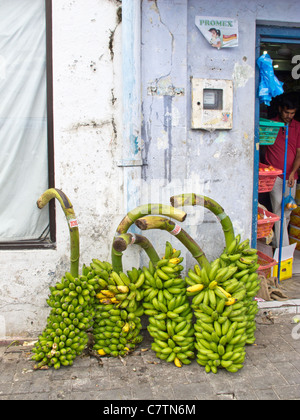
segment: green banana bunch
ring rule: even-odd
[[[142,337],[140,333],[142,327],[140,318],[143,314],[144,310],[142,306],[143,292],[142,288],[145,278],[144,273],[140,270],[133,268],[126,273],[122,272],[117,273],[109,266],[105,275],[105,284],[102,279],[100,291],[96,295],[97,301],[95,305],[95,315],[93,327],[94,344],[93,349],[97,351],[99,355],[116,357],[125,355],[135,348],[136,345],[142,341]],[[105,269],[98,260],[93,260],[92,269]],[[104,274],[98,272],[99,275]]]
[[[249,240],[240,242],[241,238],[239,234],[216,260],[212,262],[210,270],[202,269],[197,265],[189,270],[185,281],[188,285],[187,292],[192,298],[192,306],[196,320],[194,327],[196,340],[195,347],[197,351],[197,362],[205,368],[206,372],[217,373],[219,368],[224,368],[231,372],[235,372],[243,367],[245,355],[245,345],[254,343],[255,317],[257,310],[257,302],[253,300],[259,288],[258,276],[256,272],[258,266],[256,249],[250,248]]]
[[[37,362],[34,368],[39,369],[45,366],[52,367],[58,369],[62,366],[71,366],[76,356],[81,354],[88,342],[88,336],[86,332],[93,324],[94,311],[93,307],[97,290],[97,281],[90,276],[82,275],[75,279],[68,271],[54,287],[50,287],[50,294],[47,300],[47,304],[51,307],[46,326],[32,350],[33,354],[32,359]]]
[[[225,250],[221,256],[224,260],[230,261],[232,265],[235,261],[238,270],[234,276],[244,287],[243,298],[244,303],[247,308],[246,315],[248,320],[248,324],[246,330],[247,337],[246,344],[252,344],[255,342],[255,338],[254,334],[256,329],[255,317],[258,311],[257,301],[254,299],[260,288],[260,280],[257,271],[259,267],[257,251],[256,249],[250,247],[250,243],[249,238],[240,243],[240,235],[238,235]]]
[[[154,268],[150,261],[149,268],[143,266],[143,271],[145,275],[144,290],[144,298],[143,302],[144,312],[148,316],[149,324],[147,328],[153,340],[152,346],[152,350],[155,351],[157,357],[168,362],[174,362],[175,366],[180,367],[184,364],[190,364],[193,357],[194,359],[194,330],[192,321],[193,315],[186,293],[186,285],[180,274],[183,268],[180,264],[184,258],[180,257],[181,251],[173,249],[172,245],[166,241],[165,255]]]
[[[108,278],[106,287],[101,289],[99,293],[95,296],[100,299],[100,303],[112,303],[116,304],[123,309],[127,308],[128,312],[134,312],[141,306],[141,302],[143,298],[143,291],[142,286],[144,282],[145,278],[144,273],[140,270],[134,269],[126,273],[127,275],[123,272],[117,273],[115,271],[111,271]]]
[[[142,341],[142,337],[140,333],[142,326],[140,318],[141,313],[135,312],[128,313],[126,309],[118,308],[114,303],[102,304],[98,303],[96,306],[93,330],[94,344],[93,349],[97,351],[99,355],[104,356],[118,357],[119,356],[125,356],[134,349],[136,345]]]

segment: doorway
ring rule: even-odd
[[[300,28],[273,27],[269,26],[257,26],[256,41],[256,60],[266,52],[271,58],[273,62],[274,74],[283,85],[284,92],[294,92],[300,103]],[[257,228],[257,207],[258,203],[263,205],[272,213],[272,209],[269,197],[269,193],[258,194],[258,175],[260,158],[259,137],[259,118],[273,119],[277,115],[278,105],[278,97],[273,98],[269,106],[260,103],[257,95],[259,83],[259,72],[257,67],[256,76],[256,93],[255,122],[256,120],[255,135],[254,168],[253,212],[252,245],[256,244]],[[293,272],[300,273],[300,251],[294,253],[297,255],[293,268]],[[294,119],[300,122],[300,111],[299,109]]]

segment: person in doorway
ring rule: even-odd
[[[300,123],[294,119],[296,113],[299,105],[294,92],[280,94],[278,105],[278,114],[274,121],[284,122],[288,127],[288,143],[287,154],[285,195],[289,194],[290,187],[293,198],[295,198],[296,192],[296,187],[298,176],[298,170],[300,166]],[[281,127],[273,145],[265,146],[264,157],[265,163],[283,171],[284,169],[285,145],[285,137],[286,127]],[[283,175],[277,177],[273,189],[270,193],[270,199],[273,213],[281,217],[282,190],[283,184]],[[291,211],[286,209],[284,212],[282,246],[289,246],[288,227]],[[280,222],[276,222],[274,229],[273,247],[279,248],[280,243]]]

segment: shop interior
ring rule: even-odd
[[[262,42],[260,51],[261,55],[266,52],[271,58],[273,62],[274,73],[278,80],[283,82],[283,88],[284,92],[288,92],[293,91],[298,99],[300,105],[300,64],[298,69],[295,73],[295,66],[300,63],[300,39],[298,43]],[[293,274],[293,278],[285,283],[282,281],[281,283],[286,285],[290,284],[290,294],[292,294],[291,298],[300,298],[300,245],[297,246],[294,252],[292,270]],[[264,103],[260,104],[260,118],[272,119],[277,116],[278,104],[278,98],[274,97],[269,106],[265,105]],[[264,193],[259,193],[258,196],[259,203],[266,207],[270,211],[272,212],[272,208],[269,197],[269,192]],[[262,239],[258,239],[258,250],[260,245],[265,245],[268,240],[264,238]],[[300,122],[300,109],[298,109],[294,119]],[[293,63],[293,57],[299,55],[299,61]],[[299,207],[300,206],[300,190],[298,196],[298,200],[296,197],[296,201]],[[299,245],[300,243],[300,225],[299,227]],[[300,189],[300,178],[299,176],[298,187]]]

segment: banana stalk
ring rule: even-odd
[[[197,195],[194,193],[189,193],[185,194],[181,194],[171,197],[170,201],[173,207],[186,206],[186,205],[191,206],[199,205],[206,208],[215,214],[221,223],[225,238],[226,246],[229,246],[234,239],[235,238],[233,226],[231,220],[224,210],[217,202],[210,198],[206,196],[201,195]]]
[[[177,239],[190,251],[192,255],[197,261],[201,266],[206,268],[207,272],[209,272],[211,268],[210,264],[205,255],[203,251],[199,246],[194,240],[184,229],[180,228],[179,232],[176,235]],[[165,230],[169,232],[173,232],[176,225],[174,222],[166,218],[158,216],[147,216],[138,219],[135,223],[137,227],[138,227],[142,230],[156,229]]]
[[[41,209],[52,199],[56,198],[60,203],[63,211],[67,220],[70,236],[70,272],[74,278],[78,277],[79,271],[79,233],[78,226],[74,210],[72,205],[69,199],[61,190],[54,188],[50,188],[43,193],[37,200],[37,208]]]
[[[127,214],[120,223],[117,229],[117,233],[121,234],[126,233],[132,224],[138,219],[144,216],[151,215],[161,215],[169,217],[181,222],[185,220],[187,214],[183,211],[167,205],[161,204],[154,204],[150,203],[148,204],[142,205],[138,207],[127,213]]]
[[[159,256],[151,243],[147,238],[141,235],[136,234],[134,235],[130,233],[124,233],[114,238],[112,249],[112,262],[113,270],[118,273],[123,271],[122,263],[122,259],[123,251],[125,251],[129,245],[133,244],[133,243],[138,245],[143,248],[154,265],[160,260]]]
[[[169,205],[148,203],[144,205],[139,206],[127,213],[127,215],[123,218],[118,227],[116,232],[116,236],[122,235],[126,234],[128,230],[135,222],[138,218],[151,214],[158,214],[167,216],[173,218],[178,221],[184,221],[186,217],[186,213],[183,211],[170,206]],[[122,261],[121,263],[122,253],[114,248],[114,244],[113,244],[111,253],[112,257],[112,263],[114,271],[122,271]],[[156,260],[157,256],[156,252],[151,249],[150,243],[142,242],[141,241],[141,245],[145,245],[145,252],[147,248],[148,252],[150,252],[151,256],[150,258]],[[125,244],[129,239],[129,237],[126,237]]]

